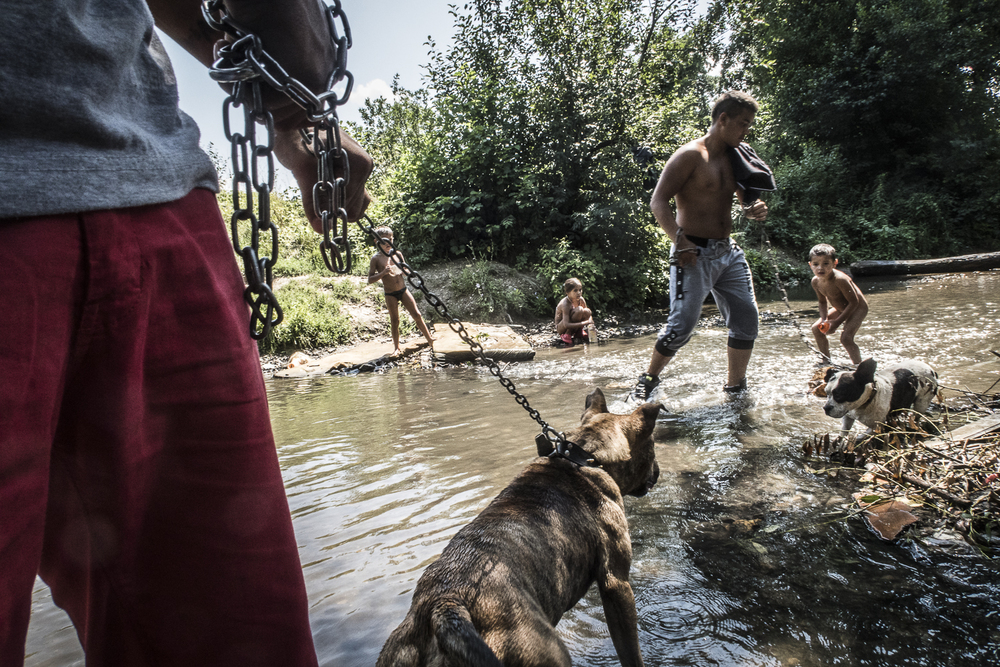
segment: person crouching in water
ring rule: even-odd
[[[593,326],[592,310],[588,308],[583,296],[583,284],[578,278],[572,277],[565,281],[563,288],[566,295],[557,305],[554,322],[557,331],[562,341],[568,345],[573,345],[573,338],[579,338],[589,342],[588,328]]]
[[[418,328],[433,349],[434,339],[417,307],[415,299],[408,291],[403,273],[399,266],[384,253],[390,250],[389,243],[393,243],[393,233],[390,227],[384,226],[374,229],[375,233],[380,237],[379,248],[371,257],[368,278],[369,284],[382,280],[385,299],[391,322],[391,333],[394,346],[393,356],[401,355],[399,329],[399,307],[400,302],[410,315]],[[398,248],[395,253],[401,263],[406,262]]]
[[[811,284],[818,298],[819,319],[813,324],[812,329],[819,352],[830,361],[830,347],[828,336],[843,325],[840,341],[847,352],[853,364],[861,364],[862,355],[855,341],[855,337],[869,310],[868,304],[860,289],[847,274],[836,268],[838,261],[835,248],[828,244],[817,244],[810,250],[809,265],[814,274]]]

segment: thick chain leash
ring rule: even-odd
[[[233,91],[224,104],[224,127],[227,140],[231,142],[234,171],[232,194],[234,212],[230,223],[235,251],[243,257],[247,284],[244,296],[252,310],[249,335],[256,340],[267,336],[271,328],[281,322],[282,312],[272,290],[272,270],[278,254],[278,230],[270,219],[269,196],[273,186],[274,159],[273,154],[274,123],[261,98],[262,82],[284,93],[305,111],[313,128],[301,133],[306,147],[317,157],[317,181],[312,193],[314,208],[322,221],[323,237],[320,247],[326,266],[335,273],[349,273],[352,262],[345,202],[350,173],[347,153],[342,146],[337,108],[346,102],[353,86],[353,75],[346,69],[347,51],[352,44],[349,25],[339,0],[325,8],[330,34],[337,53],[337,65],[329,80],[326,92],[318,96],[292,77],[264,51],[258,37],[236,25],[229,17],[221,0],[204,0],[202,14],[212,28],[227,33],[234,41],[220,49],[210,74],[215,81],[233,84]],[[553,447],[553,452],[580,465],[580,448],[546,423],[492,358],[487,357],[481,344],[470,336],[459,319],[452,316],[443,302],[427,288],[421,275],[406,263],[387,239],[388,252],[379,246],[381,239],[366,215],[357,225],[373,239],[377,248],[398,266],[413,287],[421,291],[427,300],[512,396],[543,429],[537,440],[544,437]],[[233,108],[243,106],[245,127],[242,134],[232,133],[228,118]],[[260,232],[271,233],[271,257],[259,257]],[[250,221],[250,245],[241,248],[238,225],[243,221]],[[259,161],[266,166],[266,180],[260,181]],[[262,127],[267,141],[258,141],[257,128]],[[257,198],[257,214],[253,214],[253,188]],[[341,94],[333,89],[346,81]],[[335,167],[340,165],[342,176],[335,176]],[[340,235],[332,235],[340,220]],[[343,37],[337,29],[338,21],[343,25]]]
[[[209,26],[228,35],[232,41],[219,49],[209,75],[219,83],[232,84],[232,92],[224,102],[223,117],[225,136],[230,143],[234,173],[232,187],[233,213],[230,224],[235,252],[242,257],[247,285],[243,296],[251,308],[250,336],[258,341],[283,319],[283,313],[272,290],[273,278],[272,271],[278,256],[278,230],[270,215],[270,196],[274,183],[274,121],[261,100],[263,83],[282,93],[305,111],[312,128],[302,134],[308,148],[317,158],[317,181],[312,193],[314,207],[323,224],[322,253],[327,266],[336,273],[348,273],[351,267],[351,256],[347,241],[346,189],[349,177],[348,156],[342,145],[337,107],[346,103],[353,86],[353,77],[347,69],[347,51],[351,45],[350,28],[339,0],[323,7],[337,60],[325,92],[315,95],[303,84],[290,76],[264,49],[259,38],[232,21],[221,0],[204,0],[201,13]],[[234,132],[229,118],[239,106],[243,109],[243,132]],[[270,235],[270,256],[260,256],[261,234]],[[240,224],[249,222],[249,244],[241,247]],[[331,237],[339,219],[342,235]],[[335,176],[335,167],[340,167],[342,176]],[[343,26],[343,36],[338,29],[338,24]]]
[[[567,453],[576,446],[566,439],[563,433],[557,431],[545,421],[537,410],[531,407],[527,398],[517,390],[513,382],[503,374],[498,363],[487,356],[483,347],[478,341],[474,340],[459,319],[451,315],[445,303],[426,287],[423,277],[403,260],[390,239],[379,237],[367,215],[363,217],[367,224],[359,220],[358,225],[373,241],[377,249],[399,268],[413,287],[423,293],[427,301],[450,327],[470,348],[478,359],[527,412],[531,418],[541,426],[542,432],[538,437],[544,437],[559,455],[567,458]],[[380,243],[389,247],[386,251]]]

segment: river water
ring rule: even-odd
[[[662,399],[670,411],[662,414],[655,435],[661,477],[647,497],[625,499],[634,552],[631,580],[639,614],[641,648],[647,665],[736,666],[996,666],[1000,652],[1000,574],[996,563],[949,535],[917,530],[922,537],[890,544],[879,541],[858,518],[847,519],[853,485],[812,473],[799,448],[803,440],[838,427],[806,389],[818,359],[788,321],[764,324],[749,367],[750,392],[737,402],[724,398],[726,331],[708,318],[664,374]],[[271,414],[309,592],[316,648],[322,665],[373,665],[385,638],[405,616],[416,580],[459,528],[468,523],[534,456],[537,426],[488,371],[462,367],[431,370],[396,369],[384,374],[269,381]],[[857,339],[864,355],[886,362],[903,357],[921,358],[938,370],[943,385],[983,392],[1000,376],[1000,361],[988,351],[1000,348],[1000,271],[916,278],[858,280],[872,307]],[[624,395],[649,358],[654,336],[565,349],[541,349],[533,362],[512,365],[505,371],[544,419],[561,431],[576,424],[590,389],[605,388],[612,412],[625,412]],[[73,627],[38,583],[25,664],[33,667],[83,665]],[[557,626],[577,665],[618,665],[595,587]],[[790,295],[806,332],[817,310],[809,289]],[[761,309],[787,313],[784,302],[761,300]],[[755,519],[760,527],[748,540],[740,528]],[[847,362],[843,349],[834,345],[834,359]]]

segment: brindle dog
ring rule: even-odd
[[[628,415],[610,414],[600,388],[587,397],[581,425],[565,435],[593,460],[583,466],[538,447],[543,458],[536,459],[513,480],[472,523],[460,530],[417,583],[408,615],[387,640],[378,659],[377,667],[456,666],[570,666],[570,655],[555,629],[559,619],[583,597],[593,582],[597,581],[614,645],[623,666],[641,666],[635,602],[629,580],[632,550],[622,495],[642,496],[656,483],[659,474],[652,435],[661,404],[647,402]]]

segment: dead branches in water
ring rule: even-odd
[[[829,434],[817,436],[803,446],[804,454],[824,456],[845,466],[865,470],[858,479],[867,487],[857,495],[870,504],[877,499],[887,502],[896,498],[905,498],[910,504],[933,510],[953,524],[981,546],[1000,547],[1000,414],[987,414],[955,430],[942,433],[937,423],[925,421],[910,411],[892,424],[882,426],[871,434],[858,437],[852,434],[831,438]]]

